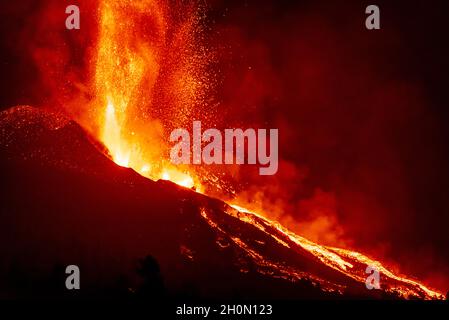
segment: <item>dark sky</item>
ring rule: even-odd
[[[448,78],[449,70],[448,25],[449,1],[436,1],[225,1],[209,1],[207,41],[209,46],[217,49],[220,84],[217,90],[217,99],[221,102],[224,122],[278,127],[280,131],[280,155],[282,159],[279,174],[267,182],[253,176],[244,176],[248,190],[261,185],[267,198],[281,198],[293,221],[310,226],[323,215],[332,215],[327,231],[349,245],[400,263],[403,270],[413,273],[441,288],[449,287],[445,274],[449,274],[449,171]],[[92,1],[79,1],[82,12],[82,30],[75,36],[45,26],[55,24],[44,13],[51,11],[57,22],[65,20],[64,1],[43,1],[18,0],[0,3],[0,50],[1,80],[0,109],[20,104],[43,106],[54,103],[52,85],[45,83],[32,53],[35,48],[62,50],[67,54],[59,72],[72,72],[70,64],[80,68],[87,64],[87,54],[92,36],[89,27],[93,28]],[[381,9],[381,31],[368,31],[365,27],[365,6],[376,3]],[[57,38],[65,43],[52,43]]]

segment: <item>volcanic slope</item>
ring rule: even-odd
[[[76,123],[59,114],[27,106],[19,106],[0,112],[0,160],[1,182],[0,227],[0,248],[2,255],[0,266],[0,297],[74,297],[64,286],[66,266],[74,264],[80,267],[83,288],[74,296],[91,297],[128,297],[150,295],[154,297],[223,299],[310,298],[326,299],[343,298],[397,298],[402,297],[445,298],[412,281],[408,282],[389,273],[382,274],[382,290],[367,290],[365,286],[366,257],[353,252],[320,246],[288,232],[275,223],[255,214],[236,209],[219,200],[208,197],[166,181],[153,181],[141,176],[131,169],[118,166],[106,155],[107,151]]]

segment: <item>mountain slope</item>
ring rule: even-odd
[[[0,249],[2,253],[0,272],[0,297],[71,296],[64,286],[64,267],[71,264],[79,265],[81,271],[82,289],[75,294],[82,296],[103,297],[145,295],[174,297],[215,298],[330,298],[363,297],[386,298],[408,297],[431,298],[443,297],[414,282],[407,282],[381,269],[381,290],[367,290],[364,283],[366,266],[369,261],[353,252],[334,248],[324,248],[288,232],[280,226],[257,215],[178,186],[168,181],[150,181],[130,169],[119,167],[106,156],[104,150],[77,124],[61,115],[26,106],[19,106],[0,113],[0,168],[1,174]]]

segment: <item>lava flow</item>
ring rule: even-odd
[[[360,282],[365,283],[367,274],[366,276],[365,270],[367,266],[371,266],[377,269],[384,278],[383,281],[382,289],[387,291],[394,292],[405,298],[414,296],[426,299],[444,299],[445,297],[442,293],[431,289],[420,283],[403,276],[397,275],[389,270],[378,261],[372,259],[358,252],[345,249],[323,246],[308,240],[290,231],[279,223],[270,220],[254,212],[249,211],[236,205],[230,205],[240,212],[237,214],[229,213],[265,232],[267,226],[276,230],[281,234],[283,238],[289,240],[296,245],[308,251],[326,265]],[[282,240],[282,244],[288,247],[290,246]]]
[[[96,99],[92,108],[95,112],[96,126],[99,130],[97,135],[107,148],[112,158],[118,165],[131,168],[148,178],[155,180],[163,179],[203,193],[205,189],[200,175],[190,168],[174,167],[165,156],[167,146],[163,139],[164,131],[170,126],[169,122],[188,119],[194,113],[204,94],[205,79],[201,77],[201,64],[205,59],[201,53],[195,52],[194,30],[198,27],[198,14],[193,10],[186,10],[185,20],[175,22],[169,6],[157,0],[148,0],[136,2],[131,0],[109,0],[100,2],[99,13],[99,32],[95,60],[95,78],[94,82]],[[257,214],[231,204],[234,209],[227,210],[228,214],[265,232],[285,247],[295,251],[295,246],[304,249],[325,265],[361,283],[365,283],[367,266],[373,266],[379,270],[383,278],[382,289],[398,293],[405,298],[413,296],[428,299],[445,299],[444,295],[406,277],[397,275],[389,270],[381,263],[355,251],[319,245],[292,232],[277,222],[265,218],[263,214]],[[156,120],[157,115],[169,113],[170,119],[165,122]],[[213,227],[220,228],[218,224],[209,219],[205,211],[202,216],[208,220]],[[249,255],[257,256],[248,247],[243,245]],[[149,24],[143,24],[144,19],[149,19]],[[174,28],[178,31],[170,35]],[[257,254],[261,260],[265,258]],[[152,35],[147,37],[146,32]]]

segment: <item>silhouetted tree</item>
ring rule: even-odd
[[[139,266],[137,272],[143,279],[142,285],[138,289],[136,294],[140,297],[146,297],[155,299],[159,299],[163,297],[164,293],[164,286],[162,277],[160,272],[160,268],[158,263],[156,259],[151,255],[147,255],[146,257],[139,261]]]

